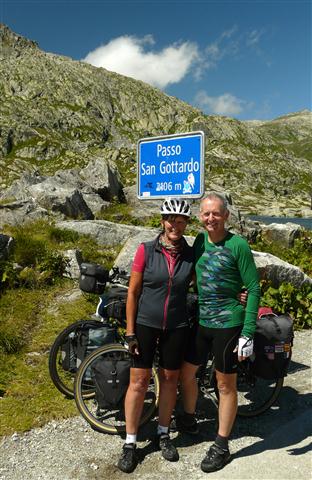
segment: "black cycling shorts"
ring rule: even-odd
[[[214,354],[215,364],[215,368],[222,373],[236,373],[237,369],[238,359],[237,352],[233,352],[237,345],[242,328],[242,326],[238,326],[229,328],[208,328],[197,324],[192,327],[189,341],[185,356],[185,361],[195,365],[201,365],[206,363],[210,353]]]
[[[136,327],[136,334],[139,345],[139,355],[133,355],[133,368],[151,368],[154,360],[157,348],[158,346],[159,356],[159,366],[168,370],[179,370],[184,359],[185,350],[189,335],[190,327],[183,327],[172,330],[163,330],[137,324]]]

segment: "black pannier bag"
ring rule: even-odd
[[[106,283],[109,279],[109,271],[105,269],[100,265],[92,263],[81,263],[80,268],[80,273],[79,286],[81,290],[85,292],[90,293],[102,294],[105,289]]]
[[[92,381],[95,386],[95,397],[99,409],[105,409],[120,408],[121,406],[130,381],[130,368],[132,365],[131,359],[106,359],[101,357],[91,364],[91,375]]]
[[[100,309],[99,314],[105,318],[112,318],[121,321],[125,322],[126,316],[126,305],[127,299],[128,289],[123,287],[113,286],[102,298],[103,300]]]
[[[115,329],[106,324],[104,324],[98,321],[86,321],[86,322],[78,326],[75,331],[71,332],[67,337],[61,348],[62,363],[62,367],[65,371],[69,371],[75,373],[84,359],[98,347],[111,343],[115,343],[116,339],[115,334]]]
[[[291,358],[292,348],[294,335],[293,330],[293,319],[288,315],[264,314],[257,319],[254,341],[255,359],[252,363],[252,369],[255,375],[265,379],[274,379],[286,376]]]

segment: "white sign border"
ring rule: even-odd
[[[147,137],[140,139],[137,143],[137,198],[140,200],[154,200],[168,198],[181,198],[198,199],[203,197],[205,184],[204,180],[205,166],[205,136],[204,132],[199,130],[200,131],[185,132],[183,133],[166,135],[151,137]],[[139,172],[139,160],[140,144],[144,142],[162,140],[185,137],[191,137],[198,135],[202,136],[201,150],[200,155],[201,153],[200,178],[201,178],[200,189],[200,193],[195,195],[187,194],[189,195],[166,195],[148,196],[144,196],[140,195]]]

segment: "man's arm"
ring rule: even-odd
[[[251,250],[247,242],[243,238],[239,245],[238,266],[242,281],[248,292],[247,302],[245,310],[245,317],[242,335],[249,337],[253,337],[255,331],[260,297],[260,291],[259,276]]]

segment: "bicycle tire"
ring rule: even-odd
[[[76,375],[74,387],[75,399],[78,410],[83,417],[91,426],[95,430],[103,433],[114,434],[118,434],[126,431],[126,427],[123,406],[105,410],[98,408],[97,402],[95,397],[91,398],[86,398],[83,394],[83,384],[86,371],[91,368],[92,363],[97,361],[101,356],[110,358],[115,357],[119,360],[128,359],[130,355],[127,349],[122,344],[110,344],[99,348],[88,356],[81,364]],[[140,426],[148,422],[153,416],[158,405],[159,393],[159,380],[157,370],[153,366],[150,385],[147,392],[140,422]]]
[[[249,370],[245,366],[239,365],[237,384],[238,398],[238,406],[237,415],[241,417],[254,417],[263,413],[272,407],[278,398],[282,389],[284,381],[284,377],[269,380],[258,377],[247,371]]]
[[[49,373],[52,381],[57,389],[67,397],[70,398],[74,398],[74,380],[77,369],[73,371],[66,371],[62,366],[62,347],[70,334],[77,331],[87,323],[88,325],[92,323],[98,324],[98,322],[90,320],[80,320],[65,328],[56,338],[50,349],[49,358]],[[90,396],[94,395],[93,390],[85,389],[84,396]]]
[[[273,406],[279,396],[284,382],[284,378],[279,378],[271,380],[263,379],[252,374],[248,368],[248,363],[243,365],[239,363],[237,382],[237,392],[238,404],[237,415],[240,417],[254,417],[260,415]],[[217,386],[217,382],[215,377],[214,362],[211,358],[207,364],[200,377],[200,391],[205,397],[210,399],[218,407],[219,398],[219,394]]]

